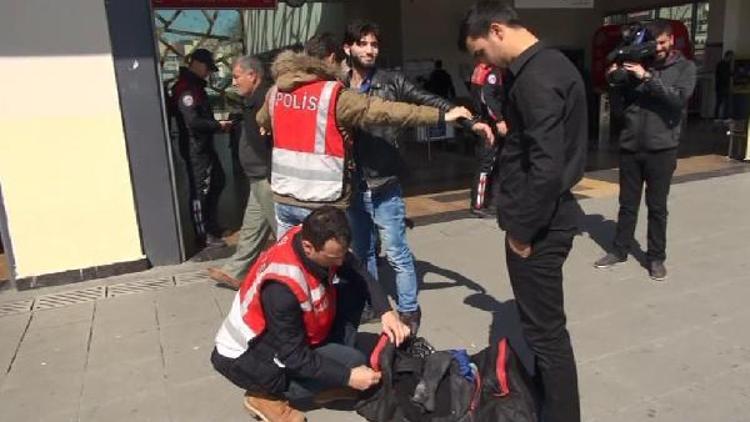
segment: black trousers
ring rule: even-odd
[[[494,200],[496,196],[494,193],[497,170],[495,165],[498,148],[497,143],[493,146],[487,146],[484,140],[478,140],[475,149],[475,153],[478,163],[474,176],[473,183],[471,189],[471,208],[476,209],[491,207],[495,207]]]
[[[718,119],[726,119],[731,115],[730,113],[731,95],[727,92],[722,92],[716,91],[715,110],[714,117]]]
[[[543,387],[542,418],[545,422],[578,422],[580,418],[580,411],[576,364],[569,334],[566,328],[566,319],[564,308],[562,267],[568,256],[576,232],[575,228],[562,227],[549,230],[541,234],[532,244],[532,255],[524,259],[514,253],[506,243],[506,262],[519,313],[524,336],[535,356],[536,377]]]
[[[191,139],[188,152],[188,162],[190,174],[191,190],[194,223],[199,237],[210,234],[220,238],[222,229],[218,222],[218,204],[220,196],[225,184],[225,175],[211,141],[204,139]]]
[[[620,150],[620,159],[619,183],[620,187],[619,201],[620,205],[614,247],[617,254],[624,256],[629,252],[634,236],[644,183],[646,187],[646,203],[648,211],[648,235],[647,256],[650,261],[662,261],[666,259],[666,236],[668,209],[667,202],[672,176],[676,167],[677,148],[667,150],[634,152]]]

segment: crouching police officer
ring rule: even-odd
[[[351,240],[351,231],[344,211],[330,205],[312,211],[300,225],[291,229],[256,261],[235,297],[233,304],[216,337],[216,347],[211,357],[215,369],[236,385],[246,390],[245,406],[254,416],[267,421],[304,421],[304,414],[291,406],[288,400],[296,402],[311,399],[319,403],[347,397],[354,398],[356,392],[366,390],[380,381],[380,374],[366,366],[367,359],[364,353],[354,347],[361,313],[367,296],[381,319],[384,333],[398,345],[410,334],[409,329],[390,308],[382,288],[348,250]]]

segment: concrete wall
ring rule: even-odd
[[[750,20],[750,3],[746,0],[725,0],[726,4],[726,8],[724,16],[723,34],[725,50],[734,50],[737,58],[750,58],[750,37],[747,24]]]
[[[683,4],[691,0],[611,0],[599,0],[595,2],[595,7],[604,14],[609,14],[618,12],[652,8],[660,6],[665,6]]]
[[[247,39],[248,53],[254,54],[297,43],[303,43],[313,35],[320,32],[330,32],[337,34],[341,32],[342,26],[341,22],[345,21],[345,5],[341,3],[308,3],[298,8],[290,7],[281,2],[276,10],[249,10],[246,14]]]
[[[57,2],[42,0],[4,2],[0,23],[0,78],[3,82],[3,94],[0,100],[0,177],[18,278],[142,259],[142,253],[126,150],[104,5],[101,0],[68,0]]]

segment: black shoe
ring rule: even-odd
[[[205,242],[206,246],[206,247],[213,248],[221,248],[227,246],[226,242],[221,237],[210,234],[207,234]]]
[[[411,334],[412,336],[416,336],[421,322],[421,309],[417,307],[417,310],[408,312],[399,312],[399,316],[401,321],[410,328]]]
[[[656,281],[664,281],[667,277],[667,271],[663,261],[651,261],[649,264],[649,274],[652,279]]]
[[[472,207],[471,209],[470,207],[470,213],[479,218],[488,219],[496,218],[496,217],[495,213],[488,209],[480,208],[476,208]]]
[[[380,321],[371,305],[368,302],[363,309],[360,319],[360,324],[365,324],[378,322]]]
[[[607,253],[606,255],[598,260],[594,263],[594,267],[602,269],[609,268],[619,263],[625,262],[628,258],[625,256],[621,256],[614,253]]]

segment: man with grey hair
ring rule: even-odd
[[[266,82],[264,64],[255,56],[241,56],[234,62],[232,71],[233,85],[243,98],[243,116],[242,135],[239,145],[239,158],[248,180],[250,193],[245,212],[236,251],[221,268],[208,268],[209,276],[219,283],[238,289],[249,268],[263,250],[270,236],[276,232],[276,223],[272,193],[269,182],[270,172],[271,140],[268,135],[262,135],[256,120],[256,114],[263,104],[270,85]]]

